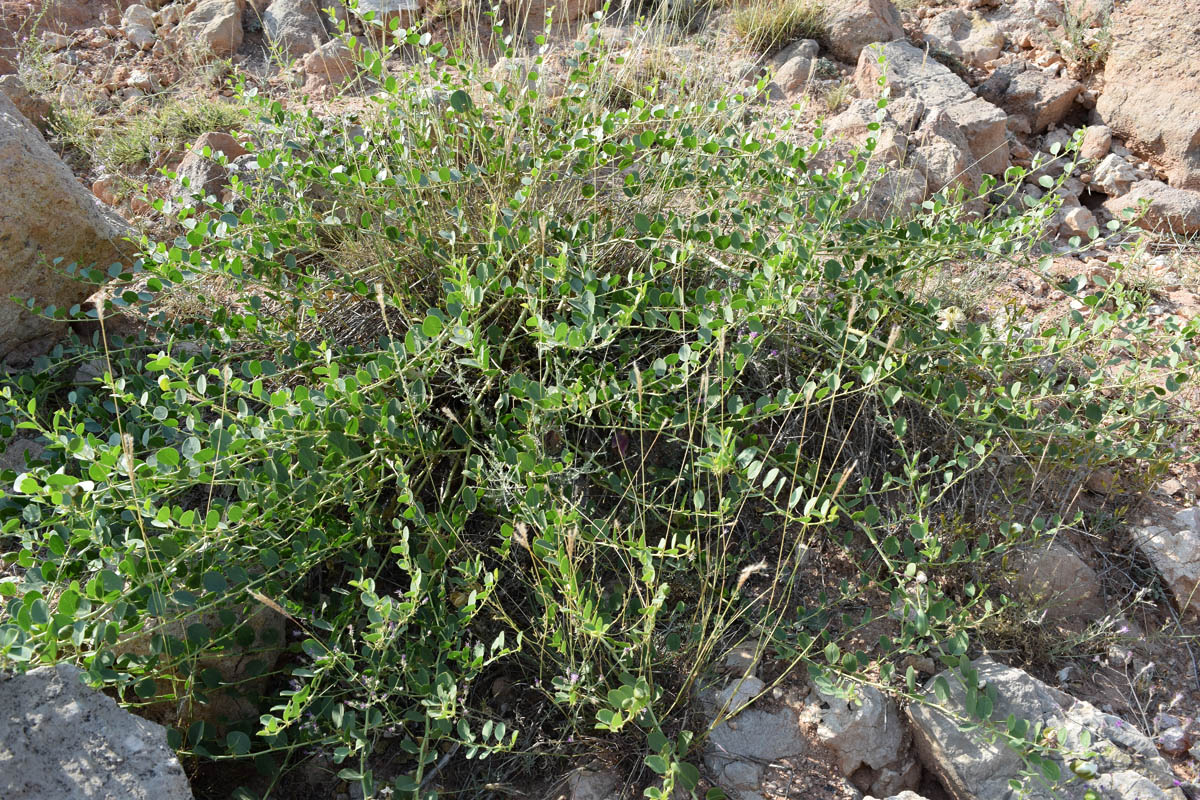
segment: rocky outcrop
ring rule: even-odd
[[[195,57],[201,59],[230,56],[240,48],[244,35],[241,20],[242,8],[236,0],[200,0],[195,8],[184,17],[177,30],[178,36],[184,47],[189,49]]]
[[[1149,230],[1188,235],[1200,232],[1200,192],[1176,188],[1155,180],[1144,180],[1134,183],[1128,193],[1106,201],[1104,208],[1117,219],[1124,220],[1132,215],[1138,226]]]
[[[109,697],[82,684],[78,668],[63,663],[53,667],[40,667],[20,676],[0,676],[0,798],[53,798],[57,800],[95,800],[106,797],[127,800],[189,800],[193,797],[187,778],[174,752],[167,745],[164,727],[126,712]]]
[[[826,40],[832,54],[841,60],[853,63],[857,61],[864,48],[874,43],[887,42],[904,38],[904,32],[900,15],[890,0],[829,0],[825,5]]]
[[[981,66],[999,56],[1005,40],[1004,35],[998,27],[977,15],[972,16],[958,9],[951,9],[929,19],[923,27],[924,39],[967,64],[974,66]]]
[[[323,20],[323,13],[315,0],[272,0],[263,16],[263,26],[270,43],[285,55],[294,58],[301,57],[317,49],[329,39]]]
[[[927,108],[941,110],[952,120],[965,137],[976,165],[983,173],[1001,173],[1009,164],[1009,150],[1007,138],[1007,116],[1003,110],[976,96],[967,84],[949,69],[909,43],[898,41],[864,48],[858,62],[854,80],[863,97],[878,97],[884,89],[877,80],[883,75],[893,97],[911,97],[919,99]]]
[[[1159,525],[1149,525],[1133,529],[1134,538],[1139,548],[1148,558],[1162,577],[1180,609],[1185,613],[1200,614],[1200,506],[1194,506],[1174,513],[1174,517]]]
[[[1154,160],[1166,170],[1170,185],[1179,188],[1200,189],[1200,62],[1194,55],[1200,51],[1200,5],[1169,0],[1132,0],[1121,5],[1113,18],[1113,46],[1106,63],[1104,91],[1097,103],[1096,112],[1136,155]]]
[[[96,199],[77,182],[68,167],[58,158],[39,133],[4,94],[0,93],[0,175],[4,176],[6,195],[0,207],[0,304],[0,359],[18,345],[59,332],[60,325],[12,305],[9,297],[33,297],[41,306],[53,306],[64,312],[91,294],[96,287],[67,278],[64,269],[69,264],[108,266],[124,259],[124,254],[133,250],[120,240],[131,233],[123,220],[97,203]],[[52,263],[61,257],[61,267]]]
[[[1082,83],[1071,79],[1050,76],[1024,61],[1003,66],[995,71],[978,89],[979,96],[1015,116],[1021,117],[1032,133],[1039,133],[1062,121],[1070,110],[1073,102],[1083,89]]]
[[[1128,723],[1046,685],[1024,671],[999,664],[987,658],[979,658],[971,667],[978,671],[978,684],[995,691],[990,719],[1003,726],[1009,715],[1045,730],[1056,730],[1057,747],[1051,755],[1066,783],[1050,788],[1036,780],[1026,781],[1024,794],[1014,790],[1009,782],[1019,781],[1026,764],[1017,751],[979,731],[960,730],[960,725],[969,722],[964,684],[955,670],[944,671],[925,688],[925,703],[915,702],[907,708],[916,744],[925,768],[935,773],[954,800],[1016,800],[1017,796],[1033,800],[1079,800],[1096,795],[1113,800],[1186,800],[1167,762],[1159,756],[1154,743]],[[1083,763],[1096,777],[1086,782],[1076,779],[1068,760],[1079,769]],[[934,685],[944,680],[949,689],[943,708],[939,708]],[[1096,755],[1084,762],[1081,755],[1090,751]]]

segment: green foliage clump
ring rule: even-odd
[[[0,540],[21,576],[0,583],[0,664],[74,660],[130,703],[209,703],[228,687],[204,659],[234,650],[239,608],[285,614],[290,637],[255,714],[175,730],[175,746],[211,758],[255,757],[268,772],[317,747],[370,794],[378,787],[373,750],[390,740],[396,792],[427,797],[447,760],[491,759],[498,775],[529,768],[536,742],[605,737],[632,747],[655,775],[648,797],[697,786],[689,697],[728,642],[753,632],[772,651],[829,684],[873,668],[875,679],[903,693],[916,685],[892,665],[913,652],[961,664],[977,621],[995,612],[979,567],[992,555],[1056,525],[1041,517],[996,523],[975,504],[979,486],[1028,471],[1164,456],[1172,431],[1168,403],[1184,353],[1180,338],[1153,331],[1113,283],[1056,324],[1036,329],[1013,317],[969,318],[929,289],[947,261],[1023,262],[1053,206],[967,218],[957,198],[938,195],[910,213],[867,213],[875,178],[864,151],[815,169],[825,142],[804,146],[754,116],[742,96],[695,103],[661,88],[649,99],[628,88],[613,108],[598,37],[580,43],[560,92],[543,96],[536,63],[519,81],[484,78],[468,63],[414,34],[405,42],[425,58],[405,77],[386,73],[381,53],[368,53],[362,66],[380,86],[373,113],[333,120],[245,93],[256,108],[257,168],[235,177],[232,203],[158,204],[181,225],[175,239],[148,241],[108,307],[143,319],[145,335],[75,345],[3,388],[0,434],[37,433],[48,449],[19,473],[0,474]],[[486,702],[496,677],[517,681],[541,728],[521,728]],[[892,633],[870,654],[849,643],[874,621],[861,611],[868,588],[896,609]],[[804,554],[817,547],[842,554],[857,576],[821,589],[805,579]],[[76,368],[90,361],[101,378],[76,381]],[[941,520],[971,518],[970,536]]]

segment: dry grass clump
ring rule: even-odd
[[[821,39],[825,33],[826,8],[819,0],[749,0],[734,9],[732,18],[734,29],[754,50],[772,51],[800,38]]]

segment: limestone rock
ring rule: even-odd
[[[103,268],[123,259],[133,248],[119,241],[131,233],[123,219],[100,206],[90,192],[83,188],[38,132],[0,92],[0,171],[8,191],[0,208],[0,302],[4,307],[0,314],[0,358],[19,345],[59,331],[59,324],[14,307],[8,297],[33,297],[43,306],[52,305],[65,310],[82,301],[94,291],[94,287],[65,278],[63,268],[52,266],[53,259],[62,258],[64,266],[76,262],[84,266],[96,265]]]
[[[831,0],[825,4],[826,40],[833,55],[842,60],[852,63],[856,62],[865,47],[874,43],[893,41],[904,37],[901,16],[890,0]]]
[[[1112,19],[1113,46],[1108,56],[1104,74],[1105,88],[1097,103],[1096,110],[1101,119],[1137,155],[1157,161],[1165,168],[1170,186],[1200,190],[1200,64],[1194,56],[1200,49],[1200,5],[1172,0],[1131,0],[1121,4]]]
[[[1080,236],[1085,238],[1089,236],[1089,231],[1094,227],[1098,227],[1096,218],[1091,210],[1081,205],[1077,205],[1064,209],[1060,228],[1060,233],[1066,237]]]
[[[764,688],[763,682],[751,675],[744,678],[733,678],[727,687],[717,692],[706,703],[714,714],[721,712],[723,719],[710,732],[704,756],[705,765],[718,779],[718,784],[735,793],[735,797],[754,797],[760,787],[764,764],[783,758],[802,755],[810,749],[807,740],[803,737],[798,714],[794,709],[786,706],[770,711],[751,708],[740,710]]]
[[[979,96],[1012,114],[1020,116],[1027,120],[1032,132],[1039,133],[1062,120],[1083,88],[1082,84],[1069,78],[1051,77],[1026,62],[1018,62],[1000,67],[978,89]]]
[[[944,111],[934,109],[926,113],[912,141],[916,145],[909,163],[925,176],[929,194],[935,194],[960,185],[968,194],[977,191],[982,179],[982,173],[972,158],[969,145],[962,131]]]
[[[974,66],[981,66],[999,56],[1004,44],[1004,35],[997,26],[978,16],[971,16],[958,9],[951,9],[927,20],[924,26],[924,38],[968,64]]]
[[[896,704],[877,689],[866,685],[855,685],[849,700],[815,686],[811,697],[821,702],[820,721],[816,735],[835,755],[843,775],[851,779],[861,789],[883,795],[890,794],[915,787],[920,779],[920,766],[911,753],[911,741]]]
[[[906,153],[908,138],[898,125],[891,120],[885,111],[881,112],[873,101],[859,99],[852,102],[846,111],[829,120],[826,125],[826,134],[859,147],[866,146],[868,139],[874,139],[876,143],[872,159],[878,158],[887,163],[898,163],[904,159]],[[870,130],[872,124],[879,124],[878,130]]]
[[[1200,613],[1200,506],[1194,506],[1175,513],[1174,518],[1162,525],[1153,525],[1134,529],[1133,533],[1138,546],[1156,568],[1174,597],[1179,608],[1185,612]]]
[[[1175,188],[1157,180],[1143,180],[1134,183],[1129,193],[1105,202],[1104,207],[1117,219],[1124,220],[1129,213],[1141,214],[1142,202],[1146,203],[1145,215],[1136,217],[1136,224],[1144,229],[1186,235],[1200,232],[1200,191]]]
[[[615,800],[618,796],[623,783],[622,779],[615,773],[606,771],[578,770],[570,775],[567,779],[567,786],[570,800]]]
[[[866,176],[866,184],[863,188],[865,194],[850,210],[851,216],[879,220],[892,217],[910,217],[914,208],[920,205],[926,197],[928,184],[923,174],[917,169],[910,167],[889,167],[880,174]]]
[[[1006,123],[1007,115],[1000,109],[975,95],[967,84],[947,68],[907,42],[896,41],[881,45],[872,45],[863,49],[855,75],[855,82],[863,97],[878,97],[882,89],[876,81],[884,73],[893,97],[911,97],[920,99],[927,108],[943,110],[964,135],[977,165],[983,173],[1002,173],[1009,163],[1009,154]]]
[[[1096,187],[1111,197],[1119,197],[1128,193],[1137,178],[1136,172],[1131,164],[1119,155],[1115,153],[1109,153],[1098,165],[1093,175],[1092,186]]]
[[[126,28],[130,26],[135,25],[147,28],[152,31],[155,29],[155,24],[154,13],[144,5],[138,4],[134,4],[127,7],[122,16],[122,26]]]
[[[57,800],[95,800],[100,797],[127,800],[189,800],[193,797],[187,778],[174,752],[167,745],[164,727],[126,712],[109,697],[82,684],[79,669],[64,663],[51,667],[41,667],[19,676],[0,677],[0,786],[0,798],[53,798]]]
[[[1082,800],[1090,790],[1109,800],[1184,800],[1184,793],[1174,786],[1174,776],[1168,764],[1158,755],[1154,743],[1130,724],[1044,684],[1024,671],[1004,666],[984,657],[972,662],[980,683],[996,690],[991,718],[1002,724],[1009,715],[1056,730],[1060,752],[1081,753],[1089,749],[1097,755],[1091,761],[1098,775],[1086,783],[1077,779],[1050,789],[1037,781],[1028,781],[1024,795],[1011,789],[1008,782],[1019,779],[1025,765],[1018,753],[1000,741],[991,741],[977,733],[960,730],[959,722],[938,708],[933,686],[937,680],[945,680],[950,688],[945,706],[952,716],[967,718],[966,690],[956,670],[946,670],[925,687],[926,703],[914,702],[907,708],[917,748],[925,767],[935,773],[954,800],[1016,800],[1017,796],[1034,800]],[[1056,755],[1061,774],[1069,779],[1073,774],[1069,765]],[[1082,746],[1085,729],[1091,740],[1090,748]]]
[[[185,16],[177,29],[179,36],[186,46],[191,47],[198,58],[230,56],[241,47],[244,34],[241,22],[241,8],[236,0],[200,0],[195,8]]]
[[[316,0],[272,0],[263,16],[263,26],[270,43],[281,50],[283,54],[295,58],[303,56],[314,51],[329,39],[323,20],[324,15]]]

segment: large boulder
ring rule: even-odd
[[[35,298],[40,305],[66,309],[86,299],[96,287],[67,278],[63,266],[74,263],[104,267],[123,260],[133,249],[121,240],[132,233],[122,218],[102,207],[88,190],[83,188],[30,122],[20,113],[4,93],[0,92],[0,175],[4,175],[6,190],[0,213],[0,359],[20,345],[61,331],[59,324],[15,307],[8,299],[13,296]],[[62,267],[52,264],[55,258],[63,258]]]
[[[227,57],[237,52],[243,41],[244,33],[241,22],[242,6],[235,0],[200,0],[195,8],[184,17],[177,29],[178,36],[185,47],[190,49],[194,56],[202,60],[212,57]]]
[[[1009,151],[1006,126],[1007,116],[1003,110],[976,96],[969,86],[949,69],[908,42],[896,41],[890,43],[870,45],[862,50],[855,76],[855,83],[863,97],[877,97],[884,91],[878,80],[883,75],[893,97],[911,97],[920,99],[928,109],[938,109],[944,112],[964,134],[977,167],[983,172],[993,174],[1001,173],[1009,166]]]
[[[1200,233],[1200,191],[1175,188],[1156,180],[1143,180],[1134,183],[1128,193],[1106,201],[1103,206],[1115,217],[1122,220],[1133,214],[1137,226],[1150,230],[1185,235]],[[1142,214],[1143,203],[1146,209]]]
[[[1021,783],[1026,764],[1017,750],[977,729],[972,731],[959,728],[971,719],[967,709],[968,692],[957,670],[945,670],[925,687],[924,702],[914,702],[907,708],[916,746],[926,769],[933,770],[954,800],[1052,800],[1084,800],[1097,795],[1108,800],[1186,800],[1167,762],[1159,756],[1154,743],[1130,724],[1051,687],[1023,671],[1002,665],[985,657],[973,662],[979,686],[986,686],[994,697],[990,719],[1003,728],[1009,715],[1029,723],[1029,730],[1054,730],[1057,744],[1051,756],[1065,783],[1050,788],[1036,779],[1025,780],[1024,791],[1013,790],[1009,782]],[[1086,782],[1074,776],[1085,764],[1096,776]],[[934,686],[941,682],[948,690],[944,703],[940,703]]]
[[[1028,62],[1020,61],[998,68],[978,89],[978,95],[1012,115],[1024,117],[1033,133],[1039,133],[1062,121],[1069,111],[1075,99],[1083,89],[1082,84],[1069,78],[1061,78],[1049,76]]]
[[[1200,61],[1194,55],[1200,51],[1200,4],[1175,0],[1132,0],[1121,4],[1113,17],[1113,42],[1104,73],[1105,87],[1095,109],[1103,121],[1135,154],[1158,161],[1166,170],[1169,184],[1177,188],[1200,189]]]
[[[826,41],[832,54],[842,60],[853,63],[857,61],[864,48],[873,43],[893,41],[905,37],[900,14],[890,0],[831,0],[825,4]]]
[[[127,800],[190,800],[193,796],[184,772],[174,752],[168,747],[164,727],[126,712],[109,697],[82,684],[80,671],[74,666],[61,664],[51,667],[41,667],[19,676],[0,676],[0,797],[12,800],[42,798],[58,800],[99,800],[106,797]]]
[[[329,39],[323,20],[323,13],[319,4],[314,0],[272,0],[263,16],[263,26],[269,41],[285,55],[294,58],[302,57],[317,49]]]
[[[1194,506],[1177,512],[1161,524],[1143,526],[1133,529],[1134,538],[1139,548],[1148,558],[1162,577],[1183,613],[1200,614],[1200,506]]]

